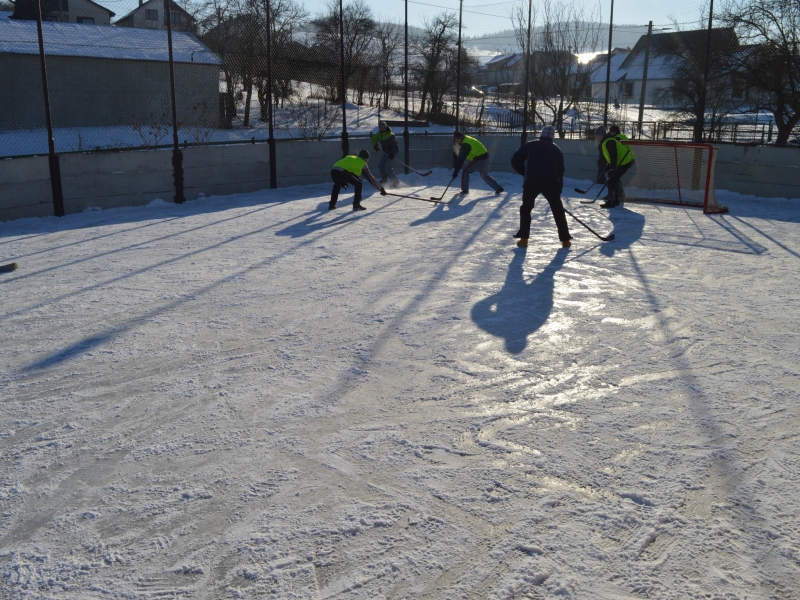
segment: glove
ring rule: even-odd
[[[381,187],[380,190],[380,194],[383,196],[385,196],[387,193],[385,189],[386,188]]]
[[[607,182],[611,180],[613,177],[615,173],[616,172],[612,169],[609,169],[606,174],[606,180]]]
[[[452,178],[455,179],[457,177],[459,170],[457,169],[453,171]]]
[[[377,152],[379,152],[379,147],[376,143],[376,145],[374,145],[374,150]]]

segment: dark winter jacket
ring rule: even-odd
[[[559,194],[563,186],[563,178],[565,170],[563,155],[559,147],[549,138],[543,138],[526,144],[514,153],[511,160],[511,166],[518,173],[524,176],[525,182],[547,187],[558,186]]]
[[[380,144],[380,149],[392,159],[399,151],[399,147],[395,136],[390,127],[387,126],[384,132],[379,131],[370,137],[370,142],[375,149],[377,150]]]

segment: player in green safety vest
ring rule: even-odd
[[[623,144],[628,139],[620,130],[618,126],[612,125],[600,145],[604,157],[608,165],[606,184],[609,192],[608,200],[599,206],[606,208],[612,208],[618,206],[624,199],[624,192],[621,181],[623,176],[635,163],[632,146]]]
[[[504,190],[489,174],[489,154],[485,146],[475,138],[456,131],[454,135],[455,147],[459,149],[453,174],[454,181],[463,165],[461,181],[461,194],[469,194],[469,176],[477,170],[481,177],[499,196]]]
[[[382,195],[386,195],[385,189],[377,182],[367,166],[370,156],[368,150],[361,150],[358,155],[347,155],[335,163],[331,171],[331,177],[334,183],[328,207],[329,211],[335,209],[340,189],[346,189],[348,185],[353,185],[354,195],[353,210],[367,210],[361,205],[362,191],[362,174]]]
[[[375,151],[382,153],[378,162],[378,168],[381,178],[379,183],[383,184],[391,180],[391,187],[395,187],[399,186],[399,182],[393,170],[387,166],[389,162],[394,160],[394,156],[399,152],[399,147],[394,133],[385,121],[379,121],[379,131],[371,136],[370,141]]]

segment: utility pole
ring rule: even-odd
[[[463,0],[460,0],[459,19],[459,23],[457,47],[457,62],[456,85],[456,130],[459,130],[460,114],[460,85],[461,63],[462,31]]]
[[[697,143],[703,143],[704,132],[705,110],[707,98],[707,89],[710,65],[712,42],[713,9],[714,5],[713,0],[710,0],[710,4],[706,48],[706,52],[703,78],[697,117],[694,129],[694,141]]]

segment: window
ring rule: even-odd
[[[76,22],[80,24],[94,24],[95,22],[93,17],[76,17]]]
[[[625,86],[624,95],[627,97],[632,97],[634,92],[634,83],[632,82],[625,82]]]
[[[181,22],[181,14],[177,12],[173,11],[170,12],[171,24],[174,25],[179,25]]]
[[[152,9],[145,9],[145,20],[148,21],[158,21],[158,10]]]

